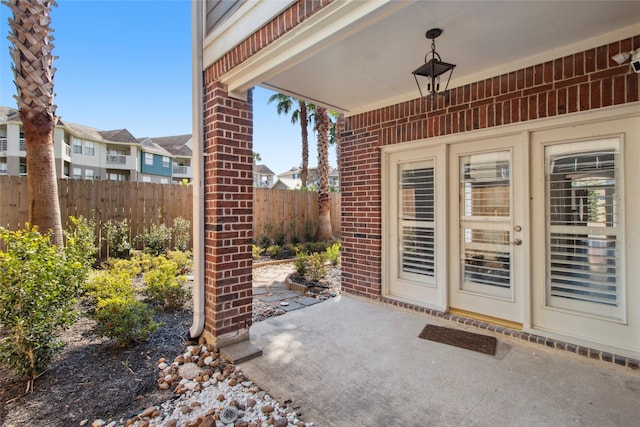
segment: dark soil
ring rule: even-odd
[[[0,368],[0,426],[79,426],[82,420],[88,420],[88,426],[96,419],[113,420],[128,419],[150,406],[165,401],[173,396],[172,391],[162,391],[157,388],[157,360],[162,357],[173,359],[183,349],[192,320],[192,311],[186,308],[176,313],[161,312],[156,315],[156,321],[164,323],[147,342],[136,343],[126,348],[117,348],[113,341],[96,336],[93,331],[94,322],[85,317],[80,318],[74,325],[62,333],[61,338],[65,346],[55,363],[35,381],[34,392],[25,394],[26,382],[18,380],[9,372]]]
[[[157,405],[175,396],[171,390],[164,391],[157,389],[157,360],[163,357],[171,361],[184,351],[188,338],[188,331],[192,323],[191,299],[180,312],[156,312],[155,320],[163,323],[148,341],[135,343],[126,348],[116,347],[114,341],[96,335],[93,330],[95,323],[86,316],[80,318],[69,328],[62,332],[60,337],[65,346],[51,367],[37,378],[32,392],[25,394],[26,381],[16,379],[10,372],[0,368],[0,426],[79,426],[84,419],[89,427],[95,419],[114,420],[123,423],[150,406]],[[324,294],[339,292],[340,268],[328,268],[327,283],[306,282],[297,277],[296,282],[303,283],[315,293]],[[255,321],[275,314],[254,313]]]

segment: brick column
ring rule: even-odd
[[[252,320],[252,255],[251,251],[253,212],[253,153],[252,148],[253,126],[252,95],[250,90],[247,102],[229,97],[225,86],[218,82],[205,82],[204,138],[205,248],[205,329],[203,336],[208,342],[220,347],[249,339],[249,330]]]

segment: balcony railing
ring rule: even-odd
[[[66,157],[70,157],[71,155],[71,146],[70,146],[67,144],[65,144],[65,155]]]
[[[174,166],[173,167],[173,173],[175,174],[179,174],[186,175],[188,172],[188,166],[184,166],[176,165]]]
[[[124,165],[126,164],[127,156],[123,155],[111,154],[107,154],[106,157],[106,163],[111,164],[117,164]]]
[[[26,151],[26,140],[24,138],[20,138],[19,141],[19,150],[22,151]]]
[[[0,137],[0,151],[7,151],[7,138],[5,137]]]

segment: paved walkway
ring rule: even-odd
[[[349,296],[338,296],[325,302],[256,323],[251,327],[251,342],[263,350],[263,355],[239,365],[246,374],[280,401],[292,400],[302,411],[306,420],[315,422],[319,426],[640,426],[640,372],[500,335],[496,355],[492,356],[417,338],[426,323],[478,331],[472,328],[411,311]],[[254,290],[266,289],[266,298],[279,296],[283,301],[300,302],[283,284],[284,277],[274,273],[273,277],[259,276]]]
[[[295,310],[321,302],[321,301],[315,298],[305,296],[301,293],[288,289],[285,281],[287,276],[295,271],[295,269],[292,263],[284,263],[268,266],[264,266],[254,269],[253,278],[253,294],[255,298],[275,308],[280,308],[287,312]]]

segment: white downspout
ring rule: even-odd
[[[193,118],[192,129],[192,155],[193,217],[193,271],[194,275],[193,294],[193,323],[189,331],[190,338],[199,338],[204,329],[205,317],[205,301],[204,236],[205,227],[204,220],[204,150],[203,131],[204,127],[203,116],[203,11],[204,1],[193,0],[191,5],[192,29],[192,114]]]

